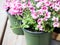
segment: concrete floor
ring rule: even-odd
[[[52,41],[51,45],[60,45],[60,41],[52,40]]]

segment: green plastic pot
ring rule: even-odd
[[[52,40],[51,35],[52,33],[39,32],[32,32],[25,29],[23,30],[24,32],[24,34],[26,38],[27,45],[50,45],[51,43],[51,38]]]
[[[21,24],[21,21],[17,20],[15,16],[8,15],[10,22],[12,28],[13,28],[15,29],[12,29],[13,32],[18,35],[23,35],[24,34],[22,28],[15,28],[13,27],[18,26]]]

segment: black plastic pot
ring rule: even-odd
[[[39,32],[32,32],[28,30],[25,29],[23,30],[26,38],[27,45],[50,45],[51,43],[51,41],[52,37],[51,39],[52,35],[51,36],[52,33]]]
[[[18,27],[21,23],[21,21],[17,20],[15,16],[8,15],[11,25],[11,27],[14,28],[14,30],[13,28],[12,30],[15,34],[19,35],[23,35],[24,34],[22,28],[15,28],[13,27],[16,27],[14,26]]]

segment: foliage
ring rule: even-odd
[[[17,19],[17,20],[21,20],[22,22],[23,23],[19,26],[16,27],[22,28],[33,29],[30,31],[34,30],[35,31],[40,31],[38,32],[42,31],[47,32],[52,32],[53,31],[55,27],[59,27],[60,17],[60,1],[58,0],[26,0],[28,1],[21,2],[17,1],[13,3],[12,2],[13,6],[12,7],[10,3],[9,2],[10,5],[6,7],[8,8],[9,7],[8,13],[9,12],[12,16],[15,15]]]

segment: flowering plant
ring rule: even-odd
[[[52,32],[55,27],[59,27],[59,21],[60,21],[60,1],[59,0],[28,0],[28,1],[24,1],[24,2],[22,2],[20,1],[20,2],[13,2],[13,4],[12,5],[8,5],[8,7],[10,8],[8,12],[12,15],[19,15],[17,17],[20,20],[22,20],[22,25],[20,25],[19,27],[21,27],[21,28],[31,29],[31,31],[38,31],[39,33],[40,31],[44,31],[44,32]],[[10,7],[9,6],[10,6]],[[20,16],[19,16],[20,15]],[[18,27],[18,26],[17,26]]]

